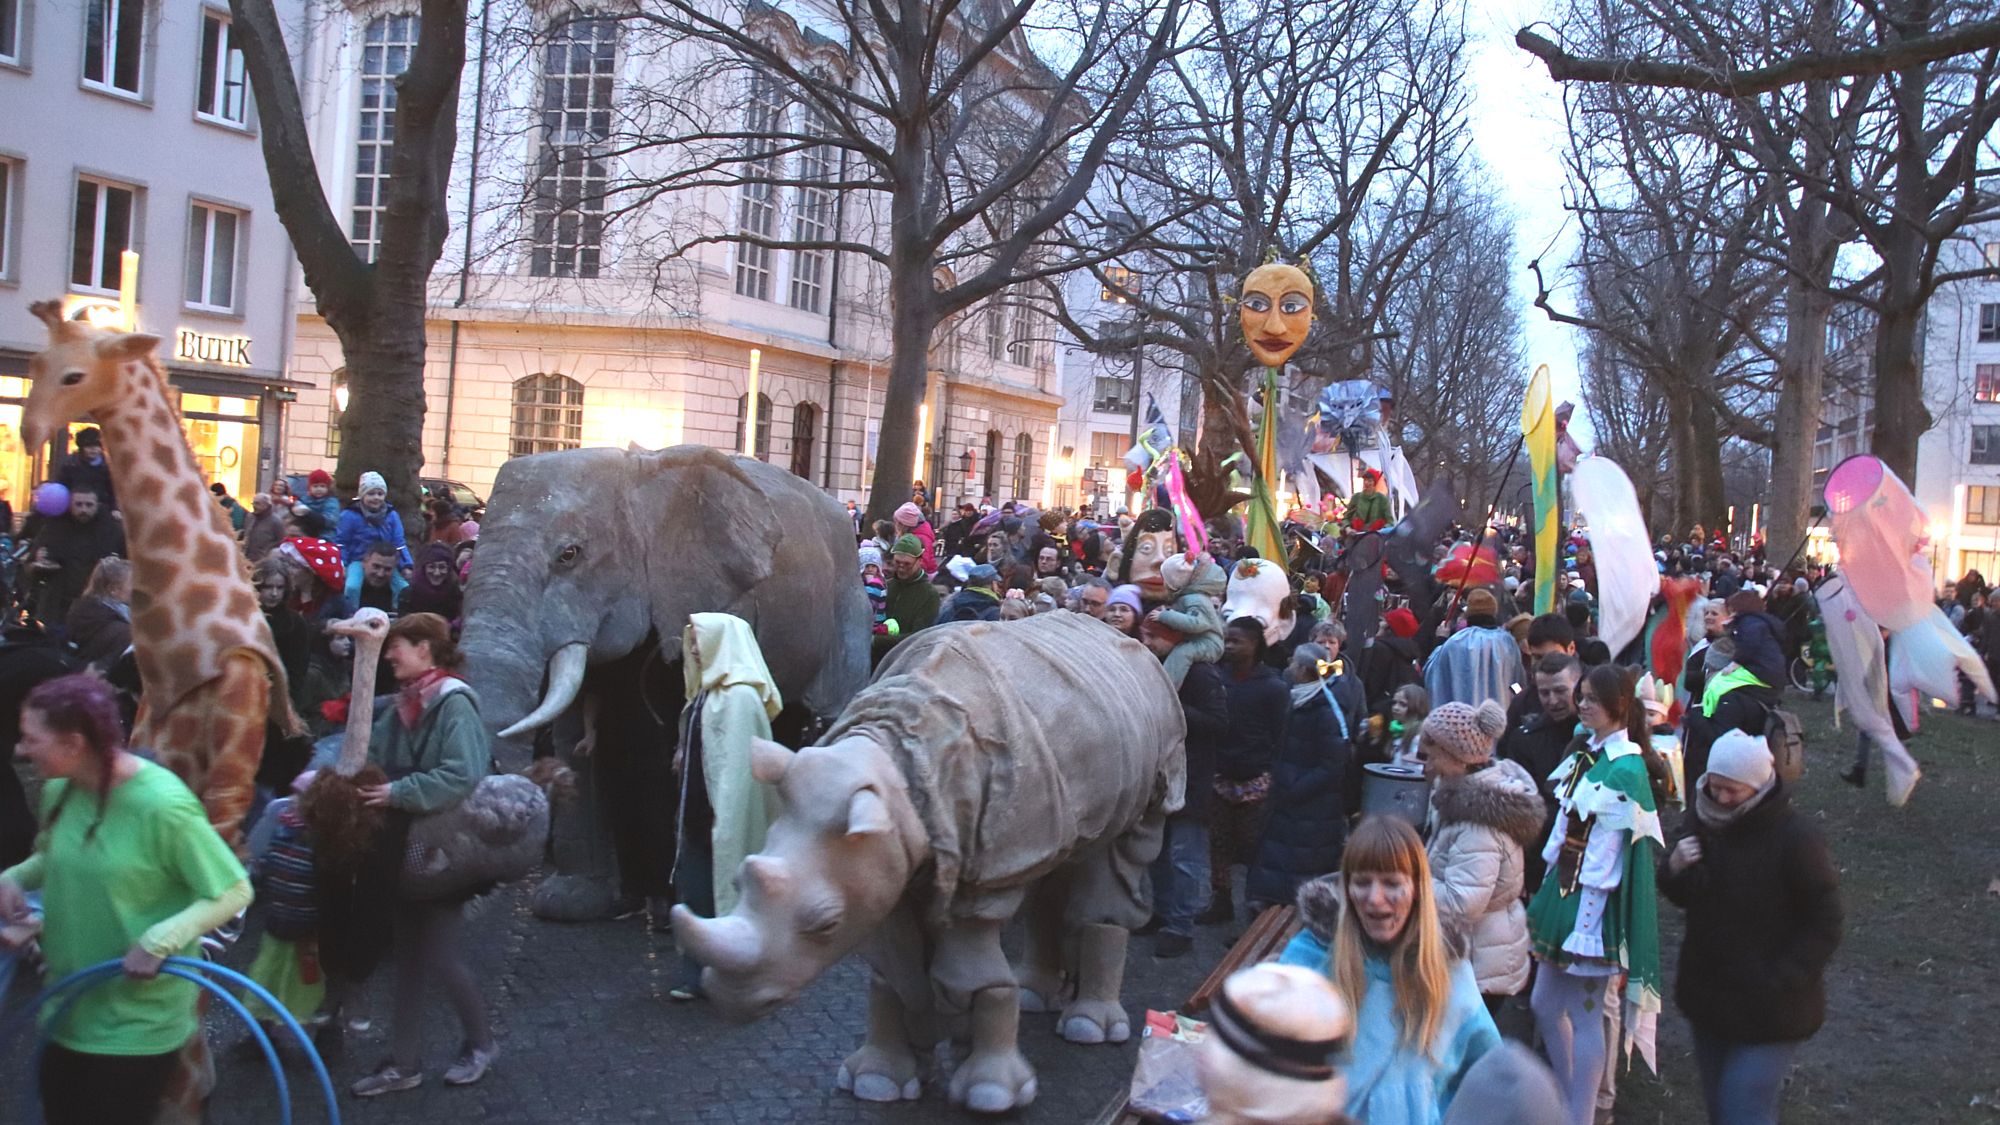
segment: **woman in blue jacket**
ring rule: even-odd
[[[1248,914],[1253,917],[1267,906],[1291,903],[1301,882],[1338,870],[1348,819],[1356,803],[1349,777],[1355,732],[1360,728],[1359,710],[1336,695],[1328,648],[1308,642],[1297,649],[1286,672],[1290,683],[1290,713],[1284,741],[1272,769],[1265,827],[1245,884]]]

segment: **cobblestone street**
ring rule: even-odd
[[[346,1095],[345,1086],[386,1054],[385,1022],[393,969],[386,964],[369,987],[370,1031],[348,1034],[345,1056],[329,1064],[341,1093],[343,1120],[361,1125],[595,1122],[940,1122],[973,1119],[951,1110],[939,1083],[920,1102],[881,1107],[860,1103],[833,1088],[834,1071],[864,1031],[865,965],[850,957],[771,1019],[740,1028],[725,1024],[705,1005],[667,1000],[676,955],[667,933],[649,933],[641,920],[564,926],[535,919],[525,909],[530,887],[521,884],[488,901],[468,926],[473,963],[493,1016],[503,1055],[488,1078],[472,1088],[448,1088],[438,1077],[457,1047],[456,1028],[440,998],[434,998],[427,1028],[426,1084],[416,1090],[365,1101]],[[1116,1047],[1071,1046],[1053,1034],[1053,1016],[1024,1017],[1021,1048],[1038,1071],[1039,1095],[1033,1107],[1009,1120],[1067,1125],[1091,1119],[1128,1085],[1138,1040]],[[1169,962],[1151,957],[1151,938],[1134,938],[1123,998],[1137,1028],[1146,1007],[1175,1007],[1222,953],[1220,927],[1202,931],[1195,954]],[[214,1125],[265,1125],[278,1119],[273,1084],[264,1064],[231,1055],[242,1028],[220,1021],[211,1037],[220,1054],[221,1086],[210,1117]],[[308,1068],[299,1063],[289,1067],[298,1121],[322,1120]],[[229,959],[245,963],[254,952],[247,939]]]

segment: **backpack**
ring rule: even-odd
[[[1795,783],[1802,777],[1805,767],[1805,737],[1801,720],[1794,712],[1773,705],[1768,710],[1763,734],[1769,748],[1778,776],[1788,783]]]

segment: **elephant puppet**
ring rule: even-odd
[[[491,496],[466,594],[462,635],[467,673],[496,737],[495,755],[504,769],[519,770],[530,757],[534,732],[555,722],[578,699],[587,665],[625,658],[656,637],[661,659],[677,661],[683,628],[695,611],[730,613],[749,621],[780,693],[822,719],[831,720],[867,680],[871,611],[856,567],[853,528],[842,506],[808,482],[761,461],[685,444],[660,451],[581,449],[519,457],[502,465]],[[589,852],[604,834],[587,791],[557,822],[557,876],[539,888],[534,909],[544,917],[572,920],[608,916],[614,897],[609,875],[579,873],[575,857]],[[664,704],[670,721],[679,701]]]
[[[1184,718],[1161,663],[1137,643],[1081,615],[1051,614],[1013,622],[940,626],[916,634],[899,645],[819,744],[795,753],[768,741],[754,744],[753,775],[778,789],[782,807],[761,851],[740,865],[741,900],[730,914],[710,921],[676,906],[675,935],[704,966],[702,987],[727,1017],[753,1020],[791,999],[828,967],[858,947],[873,968],[865,1043],[840,1066],[837,1085],[870,1102],[912,1099],[920,1094],[919,1061],[947,1034],[969,1030],[971,1051],[949,1079],[950,1100],[978,1112],[1005,1112],[1033,1101],[1036,1078],[1016,1046],[1020,1011],[1051,1011],[1061,1002],[1066,949],[1076,952],[1077,994],[1061,1009],[1057,1029],[1071,1042],[1122,1042],[1130,1036],[1131,1021],[1119,1002],[1128,930],[1148,917],[1141,877],[1158,850],[1165,815],[1181,806],[1185,781]],[[1027,963],[1017,975],[1001,951],[1001,928],[1025,905],[1029,929]]]

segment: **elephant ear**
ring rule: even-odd
[[[656,609],[663,601],[697,611],[735,612],[740,601],[779,570],[775,560],[788,532],[796,536],[814,526],[810,512],[793,496],[766,487],[765,477],[783,476],[782,471],[705,447],[681,445],[658,451],[627,453],[634,472],[625,496],[632,524],[648,551],[648,568]],[[686,620],[682,612],[655,625],[677,631]]]

